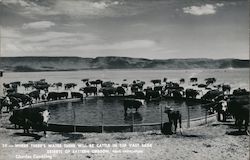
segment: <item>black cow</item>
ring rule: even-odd
[[[198,84],[198,86],[196,87],[201,88],[206,88],[207,86],[207,84]]]
[[[206,83],[206,85],[209,85],[214,83],[215,81],[216,83],[216,79],[214,77],[212,78],[207,78],[205,79]]]
[[[78,98],[83,99],[83,94],[82,94],[78,92],[71,92],[71,97],[74,98]]]
[[[21,101],[23,105],[30,104],[32,103],[32,98],[29,96],[24,94],[18,93],[10,93],[12,94],[7,94],[7,97],[13,97],[21,100]]]
[[[20,108],[21,107],[19,103],[21,102],[21,99],[13,97],[6,97],[2,99],[1,106],[1,110],[3,106],[4,107],[8,108],[6,109],[7,113],[9,111],[11,111],[16,108]]]
[[[125,88],[128,88],[128,84],[126,83],[122,83],[121,86]]]
[[[57,100],[58,97],[57,94],[58,96],[57,92],[49,92],[47,96],[47,98],[48,102],[50,100]]]
[[[146,90],[146,96],[145,96],[147,101],[155,101],[156,100],[157,101],[161,99],[161,96],[159,92],[158,91],[150,90]]]
[[[134,97],[137,99],[145,99],[145,95],[144,92],[140,91],[137,92],[136,91]]]
[[[199,96],[199,92],[197,90],[191,89],[186,89],[185,94],[186,94],[186,98],[190,98],[195,99],[198,94]]]
[[[91,94],[94,93],[92,94],[97,95],[97,87],[93,86],[86,86],[88,87],[84,87],[80,88],[80,91],[83,91],[86,95],[87,96],[89,95],[87,94]]]
[[[53,86],[54,86],[58,89],[60,86],[61,88],[63,84],[61,83],[63,82],[56,82],[58,83],[53,83],[52,87]]]
[[[12,115],[11,115],[9,119],[11,123],[15,125],[15,129],[17,125],[23,127],[24,131],[24,133],[29,133],[29,130],[30,128],[44,131],[44,134],[46,134],[47,125],[49,117],[50,112],[49,114],[48,110],[41,108],[23,108],[25,109],[14,110]]]
[[[36,90],[34,91],[33,91],[28,94],[29,96],[37,101],[40,100],[40,90]]]
[[[96,86],[96,88],[98,84],[102,84],[103,82],[103,81],[99,79],[94,81],[89,81],[90,84]]]
[[[138,111],[138,107],[139,109],[142,105],[143,107],[144,101],[143,100],[133,99],[125,99],[124,102],[124,114],[126,118],[127,114],[127,110],[128,108],[132,109],[136,109],[136,113]]]
[[[169,121],[172,127],[173,124],[174,126],[174,133],[176,133],[177,127],[177,123],[179,120],[179,126],[181,130],[182,126],[182,116],[180,112],[178,111],[173,110],[172,108],[166,107],[164,112],[167,113]]]
[[[116,89],[116,93],[119,95],[123,95],[123,97],[125,93],[126,93],[124,88],[122,86],[118,86]]]
[[[159,84],[161,84],[161,80],[159,79],[153,79],[155,80],[151,80],[151,81],[154,85],[158,83]]]
[[[231,87],[230,85],[222,85],[222,90],[223,92],[227,92],[230,93]]]
[[[74,88],[78,85],[74,83],[66,83],[68,84],[64,84],[65,90],[72,89],[70,88]]]
[[[113,87],[114,83],[115,82],[107,81],[102,83],[101,82],[101,87]]]
[[[67,99],[68,97],[68,92],[59,92],[58,95],[59,100],[60,99],[64,98]]]
[[[236,96],[249,95],[249,91],[248,93],[246,89],[237,88],[239,89],[235,89],[233,92],[233,95]]]
[[[3,83],[4,88],[11,88],[11,85],[9,84]]]
[[[49,92],[47,98],[47,100],[53,99],[51,100],[56,100],[64,98],[67,99],[68,97],[68,92]]]
[[[181,78],[180,81],[180,83],[185,83],[185,79],[183,78]]]
[[[201,99],[206,100],[210,100],[211,101],[224,94],[222,93],[224,92],[217,90],[211,90],[209,91],[204,95],[201,97]]]
[[[154,86],[154,91],[158,91],[162,92],[163,88],[163,86],[161,85],[157,86]]]
[[[113,95],[116,94],[116,90],[117,91],[115,87],[102,87],[100,90],[100,92],[102,92],[104,96],[109,96],[113,94]]]
[[[15,81],[17,82],[13,82],[9,83],[13,86],[13,85],[16,86],[21,86],[21,82],[19,81]]]
[[[32,81],[32,83],[30,82],[28,83],[23,83],[22,86],[26,89],[24,90],[28,90],[28,88],[32,87],[34,85]]]
[[[183,97],[182,93],[178,90],[173,90],[171,91],[172,93],[173,98],[178,99],[182,98]]]
[[[227,107],[228,107],[227,109],[230,114],[234,116],[236,124],[238,127],[239,131],[241,131],[241,127],[242,127],[244,121],[245,131],[249,130],[248,129],[249,119],[250,118],[249,115],[250,108],[249,99],[248,100],[248,104],[243,104],[245,103],[236,99],[238,98],[234,98],[230,99],[227,103]]]
[[[191,79],[190,77],[190,82],[197,82],[198,80],[198,78],[196,77],[192,77]]]

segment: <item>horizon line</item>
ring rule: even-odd
[[[73,56],[0,56],[0,58],[84,58],[88,59],[105,58],[124,58],[139,59],[156,60],[174,60],[178,59],[182,60],[195,59],[202,59],[219,60],[226,59],[230,60],[228,59],[244,60],[250,60],[248,57],[248,59],[240,58],[217,58],[219,59],[213,58],[206,58],[202,57],[196,58],[166,58],[168,59],[164,58],[160,59],[156,58],[152,59],[151,58],[139,57],[134,57],[118,56],[105,56],[89,57]]]

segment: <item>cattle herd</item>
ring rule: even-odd
[[[211,104],[208,110],[218,113],[218,121],[222,115],[222,120],[226,120],[230,116],[234,117],[240,130],[244,121],[245,126],[245,130],[247,130],[249,119],[249,90],[239,88],[231,91],[231,85],[220,84],[216,84],[216,78],[205,78],[204,83],[198,84],[198,78],[192,76],[188,83],[193,87],[186,88],[184,89],[183,85],[186,79],[182,78],[177,82],[166,81],[168,78],[151,80],[152,86],[145,86],[146,82],[139,80],[135,80],[131,83],[127,83],[127,79],[124,79],[122,85],[111,81],[94,80],[90,81],[89,79],[82,79],[83,85],[78,91],[74,91],[77,84],[73,83],[68,83],[64,84],[61,82],[50,84],[44,79],[37,81],[29,81],[26,83],[17,82],[3,83],[5,96],[0,98],[1,112],[5,107],[7,112],[13,113],[10,118],[10,122],[23,128],[25,132],[29,132],[29,128],[46,130],[45,128],[49,115],[47,110],[40,108],[33,108],[29,106],[34,103],[51,101],[72,98],[79,98],[82,100],[89,96],[102,96],[106,97],[113,96],[125,96],[124,103],[125,116],[127,113],[127,109],[135,108],[137,112],[139,107],[143,105],[143,101],[159,101],[163,98],[186,99],[192,100],[198,98]],[[22,86],[26,93],[19,93],[18,91]],[[50,91],[54,89],[63,89],[63,92],[54,91]]]

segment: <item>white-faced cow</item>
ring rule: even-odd
[[[18,124],[19,127],[23,127],[24,131],[24,133],[29,133],[29,130],[30,128],[43,131],[46,136],[47,125],[48,127],[48,122],[50,115],[49,111],[45,109],[41,108],[26,108],[22,109],[14,110],[13,113],[9,119],[11,123],[15,125],[15,129]]]

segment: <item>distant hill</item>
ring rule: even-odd
[[[230,59],[221,59],[217,60],[211,59],[165,59],[161,60],[157,59],[152,60],[150,59],[137,58],[121,57],[102,57],[92,58],[70,57],[0,57],[0,69],[7,71],[25,72],[36,71],[71,71],[75,70],[98,69],[212,69],[235,68],[249,68],[250,60]]]

